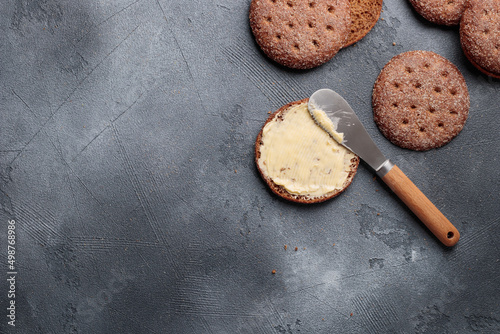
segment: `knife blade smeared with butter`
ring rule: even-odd
[[[328,133],[334,139],[357,155],[375,170],[377,174],[442,243],[447,246],[453,246],[458,242],[460,235],[458,231],[453,225],[403,172],[386,157],[382,153],[373,141],[349,104],[335,91],[328,89],[320,89],[311,96],[308,103],[308,108],[311,115],[320,127]]]

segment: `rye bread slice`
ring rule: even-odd
[[[467,0],[410,0],[410,2],[414,8],[422,17],[431,22],[436,24],[450,26],[458,25],[466,5]]]
[[[359,157],[355,155],[350,161],[349,171],[348,176],[341,189],[335,189],[335,190],[320,196],[300,195],[291,193],[282,186],[275,183],[265,172],[261,167],[259,163],[259,160],[261,156],[261,145],[263,145],[263,130],[266,125],[271,122],[279,122],[283,120],[287,112],[296,106],[303,104],[307,104],[309,99],[308,98],[289,103],[271,114],[264,124],[255,141],[255,161],[258,171],[273,193],[287,200],[298,203],[304,203],[306,204],[322,202],[337,196],[347,189],[351,183],[357,171],[359,164]]]
[[[484,0],[469,0],[461,20],[460,27],[460,36],[461,46],[466,56],[475,67],[487,75],[500,79],[500,1]]]
[[[350,0],[350,10],[351,26],[347,41],[345,42],[344,47],[349,46],[357,42],[367,35],[370,30],[375,26],[380,16],[382,8],[383,0]]]
[[[256,41],[262,50],[269,58],[286,67],[297,69],[308,69],[316,67],[330,60],[343,46],[348,36],[350,29],[350,15],[349,0],[252,0],[249,9],[249,22]]]
[[[448,143],[463,129],[469,113],[470,101],[468,90],[465,79],[457,67],[444,57],[429,51],[416,50],[406,52],[395,56],[386,64],[380,73],[374,85],[372,99],[374,119],[382,134],[394,144],[403,148],[419,151],[424,151],[442,146]]]

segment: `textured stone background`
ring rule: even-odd
[[[406,1],[386,1],[382,18],[363,41],[340,52],[331,62],[310,71],[290,71],[270,62],[257,48],[248,25],[248,0],[181,1],[153,0],[78,1],[62,0],[7,0],[0,3],[0,227],[0,259],[7,262],[7,223],[10,218],[17,221],[17,327],[7,326],[7,280],[0,283],[0,333],[495,333],[500,332],[500,249],[495,237],[500,233],[499,109],[500,105],[500,81],[485,77],[469,64],[461,51],[457,29],[432,25],[420,18]],[[301,206],[277,199],[262,182],[253,163],[253,142],[269,112],[288,102],[300,99],[325,86],[336,90],[349,101],[382,151],[400,166],[457,227],[463,236],[455,248],[445,249],[363,163],[352,185],[342,196],[319,205]],[[470,117],[462,133],[445,147],[423,153],[400,149],[387,141],[373,124],[370,101],[372,85],[382,67],[395,54],[414,49],[432,50],[451,60],[464,73],[471,95]]]

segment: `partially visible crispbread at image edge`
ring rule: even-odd
[[[500,1],[494,2],[490,2],[479,0],[468,0],[466,7],[461,19],[460,26],[460,41],[462,50],[469,61],[473,65],[483,73],[494,78],[500,79]]]
[[[269,116],[262,127],[255,141],[255,164],[262,178],[269,187],[272,192],[280,197],[293,202],[307,204],[320,203],[338,196],[348,188],[352,182],[358,168],[360,160],[356,154],[350,161],[350,170],[346,180],[341,189],[337,189],[331,192],[321,196],[313,196],[293,194],[288,191],[282,186],[275,183],[261,168],[259,164],[259,160],[261,156],[260,147],[261,149],[263,132],[266,125],[278,118],[282,118],[287,112],[295,106],[308,103],[309,99],[306,98],[301,100],[288,103],[289,104],[283,106]]]

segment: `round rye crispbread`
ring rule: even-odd
[[[458,25],[465,7],[467,0],[410,0],[410,2],[416,11],[427,20],[436,24],[450,26]]]
[[[469,95],[465,79],[457,68],[444,57],[429,51],[409,51],[393,57],[383,68],[374,85],[372,101],[375,122],[385,137],[400,147],[419,151],[423,151],[442,146],[451,141],[462,129],[467,119],[470,105]]]
[[[460,27],[460,35],[461,45],[465,55],[474,66],[484,73],[493,77],[500,78],[500,1],[496,0],[469,0],[461,20]]]
[[[382,8],[383,0],[350,0],[350,8],[351,26],[349,35],[344,47],[350,46],[363,38],[374,27],[380,16]]]
[[[252,0],[249,12],[250,25],[256,41],[266,55],[278,63],[294,69],[307,69],[319,66],[332,58],[343,46],[348,36],[350,27],[350,15],[349,0]]]
[[[299,101],[292,102],[280,108],[269,116],[258,135],[255,144],[255,161],[258,171],[273,193],[287,200],[298,203],[309,204],[323,202],[337,196],[347,189],[351,183],[357,171],[360,161],[358,156],[353,154],[353,158],[349,161],[349,170],[347,178],[341,189],[337,189],[321,196],[314,196],[302,194],[294,194],[290,192],[282,186],[275,183],[272,178],[268,176],[259,163],[259,160],[261,156],[261,148],[263,145],[263,132],[266,125],[271,122],[282,122],[287,112],[291,110],[295,106],[308,103],[309,99],[307,98]]]

